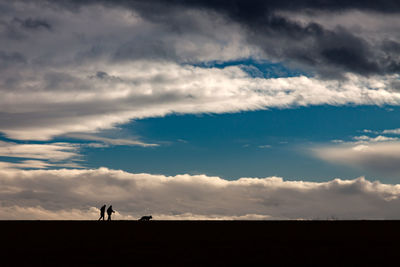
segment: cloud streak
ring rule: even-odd
[[[67,137],[72,138],[83,140],[96,141],[103,143],[107,145],[123,145],[134,146],[151,147],[155,147],[160,145],[156,144],[146,143],[138,140],[126,139],[122,139],[110,138],[93,135],[77,133],[72,133],[74,134],[68,134]]]
[[[30,169],[61,168],[84,168],[78,162],[82,161],[82,157],[79,152],[80,146],[76,144],[68,143],[62,143],[32,144],[8,142],[0,141],[0,156],[17,162],[0,162],[0,168],[11,169],[9,168]]]
[[[78,147],[75,145],[67,143],[38,144],[19,144],[10,142],[6,142],[0,141],[0,156],[5,157],[21,158],[42,159],[46,159],[52,161],[61,161],[79,157],[78,151]]]

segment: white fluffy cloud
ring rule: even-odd
[[[45,140],[54,136],[74,132],[91,132],[112,127],[117,124],[125,123],[132,119],[161,116],[171,113],[219,113],[263,109],[270,107],[285,107],[327,104],[333,105],[356,104],[373,104],[378,105],[387,104],[398,105],[400,101],[400,93],[386,90],[390,85],[392,77],[380,78],[364,78],[352,75],[347,82],[325,81],[303,76],[299,77],[268,79],[250,77],[238,67],[227,67],[223,69],[184,66],[173,63],[161,62],[136,61],[122,64],[97,66],[99,71],[83,66],[73,70],[65,68],[61,73],[48,72],[25,75],[17,82],[14,90],[3,89],[0,101],[0,131],[11,138]],[[50,89],[48,83],[52,83]]]
[[[332,217],[343,219],[398,219],[400,215],[399,207],[400,186],[367,181],[363,177],[352,180],[337,179],[327,182],[285,181],[280,177],[257,178],[243,178],[233,181],[202,175],[186,175],[169,176],[146,174],[136,174],[102,168],[90,170],[30,170],[0,169],[0,219],[32,218],[41,219],[97,219],[98,215],[96,208],[104,204],[111,204],[118,212],[115,218],[124,219],[138,218],[142,215],[152,214],[156,219],[302,219],[326,219]]]

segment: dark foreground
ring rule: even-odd
[[[126,221],[99,222],[94,221],[0,221],[0,266],[7,266],[166,266],[322,266],[399,266],[400,258],[400,221],[152,221],[148,222]]]

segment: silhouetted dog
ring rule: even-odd
[[[138,220],[141,221],[148,221],[153,218],[152,217],[151,215],[149,216],[143,216]]]

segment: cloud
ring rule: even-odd
[[[157,144],[146,143],[136,140],[126,139],[122,139],[110,138],[93,135],[75,133],[77,134],[68,134],[67,137],[74,138],[82,140],[98,141],[104,143],[104,144],[115,145],[129,145],[147,147],[151,147],[160,146]],[[92,143],[90,144],[96,146],[96,143]]]
[[[393,134],[397,135],[400,134],[400,128],[396,128],[398,129],[388,129],[381,132],[384,134]]]
[[[93,63],[100,59],[116,62],[148,59],[153,60],[168,60],[180,62],[194,62],[216,60],[229,60],[237,58],[249,57],[257,53],[257,49],[247,44],[239,26],[234,23],[230,23],[215,14],[198,10],[181,10],[167,17],[170,23],[141,16],[140,11],[111,4],[103,5],[99,2],[82,6],[78,9],[70,9],[65,6],[55,2],[44,3],[45,1],[14,1],[6,4],[8,11],[3,14],[0,23],[0,36],[5,39],[1,46],[6,50],[15,49],[21,50],[34,64],[42,66],[47,65],[57,66],[74,65],[89,61]],[[24,23],[31,25],[48,25],[51,30],[44,31],[28,30],[20,25]],[[64,53],[59,53],[61,47]],[[156,17],[161,18],[161,13]]]
[[[58,162],[52,162],[41,160],[22,160],[19,162],[0,162],[0,168],[5,169],[38,169],[59,168],[84,168],[84,167],[75,162],[62,163]]]
[[[51,26],[47,21],[39,19],[35,19],[29,18],[25,19],[13,18],[15,19],[11,22],[14,23],[18,24],[22,27],[28,29],[42,29],[51,30]]]
[[[396,105],[400,104],[400,93],[386,90],[394,77],[384,77],[366,78],[349,74],[346,82],[326,81],[301,76],[297,77],[270,79],[251,77],[237,66],[222,68],[204,68],[164,62],[155,62],[141,61],[123,64],[105,64],[101,66],[102,71],[108,74],[99,76],[94,72],[87,72],[88,66],[81,66],[74,69],[66,69],[55,78],[44,73],[35,73],[35,75],[21,75],[21,79],[15,81],[13,90],[3,87],[0,103],[0,131],[14,139],[25,139],[48,140],[54,136],[77,132],[92,132],[113,127],[118,124],[125,123],[133,119],[140,119],[148,117],[163,116],[173,113],[221,113],[265,109],[271,107],[285,108],[289,107],[327,104],[331,105],[362,104],[384,105],[385,104]]]
[[[41,21],[40,25],[52,25],[57,34],[50,32],[40,35],[17,33],[27,38],[32,39],[23,51],[36,58],[40,53],[40,64],[60,63],[71,64],[71,60],[83,61],[88,60],[95,61],[100,58],[121,61],[144,59],[166,59],[178,62],[194,62],[212,60],[229,60],[247,57],[264,57],[268,59],[301,64],[314,72],[326,75],[341,75],[345,72],[352,72],[364,75],[398,73],[398,26],[397,8],[383,9],[384,5],[356,5],[327,3],[312,4],[308,1],[300,3],[293,2],[287,6],[275,1],[259,1],[248,3],[244,1],[226,2],[221,0],[217,3],[205,1],[184,2],[140,1],[72,1],[50,2],[44,5],[39,0],[28,3],[15,1],[19,4],[9,4],[10,11],[4,15],[5,38],[12,32],[16,35],[17,29],[10,29],[9,24],[18,16],[18,21]],[[32,48],[32,43],[46,47],[39,51]],[[57,53],[60,43],[65,47],[63,55]],[[328,11],[328,6],[330,11],[338,11],[333,17]],[[42,18],[32,20],[32,14]],[[6,38],[10,48],[13,41]],[[154,15],[155,8],[161,12]],[[39,36],[45,40],[37,40]],[[357,20],[349,19],[356,16]],[[51,38],[52,42],[45,42]]]
[[[397,129],[387,129],[380,131],[365,129],[362,131],[365,133],[376,134],[380,134],[395,135],[399,135],[400,133],[400,128],[395,128]],[[390,138],[396,139],[396,137],[392,137]],[[384,137],[383,135],[382,137]]]
[[[39,144],[16,144],[18,143],[0,141],[0,156],[5,157],[23,158],[40,159],[46,159],[52,161],[61,161],[76,158],[80,155],[77,153],[78,149],[77,145],[66,143],[61,143]]]
[[[58,143],[36,144],[22,144],[11,142],[0,141],[0,157],[11,159],[18,162],[0,162],[0,168],[20,168],[24,169],[27,168],[31,169],[58,168],[83,168],[77,161],[81,161],[81,156],[79,152],[80,147],[78,145],[69,143]]]
[[[378,142],[382,142],[395,141],[399,140],[398,138],[390,137],[379,135],[375,137],[365,136],[367,135],[364,135],[360,136],[356,136],[352,138],[358,142],[355,143],[361,143]]]
[[[0,66],[3,70],[6,66],[7,68],[9,64],[19,65],[20,64],[26,63],[26,59],[25,58],[21,53],[17,52],[10,52],[0,51]]]
[[[301,65],[324,77],[335,78],[344,78],[343,73],[350,72],[362,75],[387,74],[393,74],[398,73],[400,66],[398,47],[399,43],[398,28],[398,19],[392,23],[400,11],[399,4],[395,1],[386,1],[378,4],[371,1],[361,3],[360,1],[259,1],[180,1],[166,2],[156,0],[152,1],[101,1],[105,6],[124,7],[134,11],[144,19],[153,23],[170,25],[164,29],[172,33],[179,32],[183,35],[191,35],[198,32],[204,33],[204,22],[199,23],[199,18],[208,16],[213,21],[223,21],[236,27],[245,38],[244,42],[261,50],[267,58]],[[93,6],[94,1],[63,1],[62,5],[75,11]],[[164,44],[159,42],[157,46],[150,46],[151,50],[172,54],[173,50],[163,50]],[[130,46],[134,49],[123,50],[124,55],[139,49]],[[212,35],[219,27],[209,28],[208,33]],[[375,31],[372,37],[370,29],[371,25]],[[155,16],[154,9],[161,10]]]
[[[44,169],[54,165],[47,162],[38,160],[25,160],[23,161],[18,163],[6,162],[0,162],[0,168],[5,169],[13,168],[22,169],[27,168]]]
[[[379,136],[375,138],[358,138],[362,141],[344,143],[338,144],[340,145],[320,146],[314,147],[312,150],[315,156],[326,161],[333,163],[356,167],[376,173],[387,174],[396,174],[400,173],[400,142],[395,141],[396,139]]]
[[[136,174],[102,168],[89,170],[30,170],[0,169],[0,211],[1,219],[31,218],[50,219],[97,219],[98,215],[95,208],[105,203],[110,204],[119,212],[116,218],[138,218],[142,215],[152,214],[155,218],[176,219],[212,219],[216,218],[225,219],[324,219],[334,216],[341,219],[398,219],[400,215],[398,208],[400,191],[399,185],[382,184],[378,181],[372,182],[359,178],[352,180],[337,179],[326,182],[285,181],[280,177],[257,178],[243,178],[232,181],[201,175],[184,175],[169,176],[146,174]]]
[[[240,1],[228,4],[197,1],[192,3],[176,1],[167,5],[163,2],[121,1],[63,1],[59,2],[35,1],[12,1],[3,4],[0,26],[0,69],[0,131],[11,139],[32,140],[49,140],[55,136],[78,132],[89,134],[137,119],[160,116],[175,113],[220,113],[314,105],[386,105],[399,105],[400,97],[396,83],[399,78],[396,69],[398,57],[396,25],[387,30],[387,23],[382,21],[382,12],[388,12],[385,3],[379,6],[372,3],[363,7],[344,3],[292,4],[301,10],[309,8],[319,10],[329,7],[336,10],[346,9],[343,21],[349,20],[353,8],[358,7],[361,20],[372,17],[373,33],[364,28],[355,35],[352,23],[327,22],[326,13],[316,13],[309,22],[299,15],[290,17],[292,10],[275,1],[257,2],[251,5]],[[240,65],[221,68],[207,68],[195,63],[212,61],[225,62],[244,58],[267,59],[303,65],[311,73],[318,71],[314,77],[297,77],[270,79],[251,77]],[[322,72],[334,76],[340,75],[343,80],[321,80]],[[387,20],[393,26],[397,20],[394,7]],[[154,5],[158,5],[163,12],[154,13]],[[380,12],[369,15],[365,13],[376,8]],[[384,40],[385,45],[382,49],[377,40]]]

